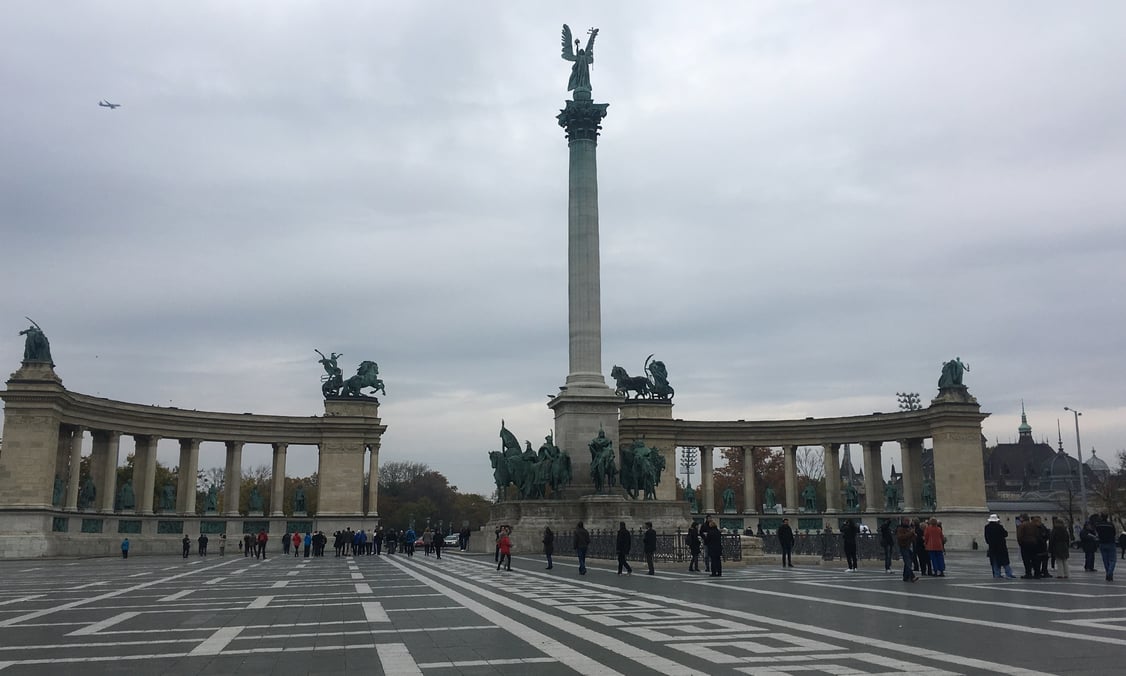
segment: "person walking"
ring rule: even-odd
[[[424,554],[426,556],[430,556],[434,537],[434,535],[427,526],[421,537],[423,542]]]
[[[699,533],[703,546],[704,572],[711,572],[711,558],[707,548],[707,536],[711,522],[711,516],[707,515],[699,528]]]
[[[1014,575],[1011,568],[1007,544],[1008,532],[1000,522],[1000,518],[995,514],[991,514],[984,529],[984,539],[987,545],[987,554],[994,578],[1014,579]]]
[[[587,571],[586,564],[586,558],[587,552],[591,539],[589,532],[584,528],[584,524],[580,521],[577,525],[573,535],[573,547],[576,553],[578,560],[579,575],[585,575]]]
[[[183,558],[188,558],[190,552],[191,544],[189,536],[185,534],[182,540],[182,546]]]
[[[710,576],[715,577],[722,576],[722,533],[713,520],[709,519],[707,524],[708,528],[705,540],[705,545],[710,561]]]
[[[1067,529],[1058,517],[1052,517],[1053,526],[1049,536],[1049,552],[1059,566],[1057,577],[1065,579],[1069,578],[1069,570],[1068,563],[1071,539]]]
[[[654,560],[657,544],[657,535],[651,522],[645,522],[646,531],[643,536],[643,550],[648,570],[647,575],[655,575]]]
[[[892,564],[892,551],[895,545],[894,536],[892,532],[891,523],[891,519],[885,519],[880,524],[878,528],[879,541],[884,554],[885,572],[889,574],[892,572],[891,566]]]
[[[929,519],[928,524],[924,530],[924,545],[931,561],[931,568],[935,576],[944,577],[945,567],[944,552],[945,538],[940,524],[936,518],[933,517]]]
[[[782,552],[782,563],[783,567],[793,567],[792,560],[792,553],[795,537],[792,529],[787,518],[784,518],[777,531],[777,535]]]
[[[686,543],[691,555],[688,571],[692,572],[699,572],[699,562],[701,547],[701,540],[697,526],[694,521],[689,527],[686,537]]]
[[[904,516],[895,532],[896,541],[904,565],[902,577],[904,582],[917,582],[919,577],[914,574],[916,558],[913,548],[916,540],[915,530],[909,518]]]
[[[130,547],[129,539],[127,537],[122,540],[121,546],[122,559],[127,559]]]
[[[843,548],[847,564],[846,572],[855,572],[858,568],[858,559],[857,554],[859,529],[851,517],[841,527],[841,532]]]
[[[1104,567],[1106,581],[1113,581],[1113,575],[1117,560],[1115,556],[1115,542],[1116,530],[1108,514],[1102,513],[1094,527]]]
[[[1126,560],[1126,529],[1123,532],[1119,534],[1118,541],[1118,545],[1121,551],[1120,559]]]
[[[543,544],[543,549],[547,563],[546,569],[550,571],[553,567],[553,561],[552,559],[554,547],[554,534],[550,528],[545,526],[542,542]]]
[[[436,559],[441,559],[441,551],[445,544],[442,536],[440,532],[436,532],[432,540],[432,548]]]
[[[225,556],[225,551],[226,543],[227,539],[225,533],[221,533],[218,540],[219,544],[219,552],[221,557]]]
[[[497,566],[497,571],[501,570],[501,566],[504,565],[506,571],[511,571],[511,553],[512,545],[510,537],[510,531],[507,526],[501,529],[500,539],[498,541],[500,556]]]
[[[632,574],[632,568],[627,560],[632,544],[632,537],[626,526],[624,521],[620,523],[617,534],[616,545],[616,549],[618,560],[618,566],[617,573],[620,577],[624,568],[628,576]]]

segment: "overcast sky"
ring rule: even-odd
[[[560,24],[600,28],[592,77],[595,100],[611,104],[598,149],[602,250],[603,370],[618,364],[637,374],[651,352],[666,363],[676,392],[674,416],[689,419],[780,419],[895,411],[897,390],[933,397],[942,363],[958,355],[971,366],[965,382],[990,416],[983,425],[990,442],[1015,440],[1023,398],[1036,439],[1056,444],[1058,418],[1068,452],[1075,452],[1074,422],[1063,406],[1079,408],[1084,456],[1094,447],[1109,462],[1126,444],[1126,124],[1126,6],[1121,3],[606,3],[378,2],[9,2],[0,27],[0,354],[7,374],[19,366],[28,314],[45,329],[66,388],[118,400],[205,410],[310,416],[322,412],[316,349],[341,352],[346,375],[364,358],[378,361],[385,384],[381,461],[426,461],[464,491],[491,492],[487,451],[498,448],[501,418],[519,438],[538,442],[554,423],[545,402],[567,376],[567,146],[555,117],[567,96],[569,65],[560,59]],[[315,448],[290,450],[289,475],[315,471]],[[222,465],[221,444],[204,444],[200,466]],[[247,446],[245,465],[269,464],[269,447]],[[177,464],[176,442],[161,442],[160,461]]]

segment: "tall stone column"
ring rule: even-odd
[[[226,446],[226,462],[224,479],[225,483],[224,492],[224,515],[236,517],[240,515],[239,507],[241,488],[241,458],[244,442],[234,441],[227,441]]]
[[[81,450],[84,430],[80,427],[75,427],[69,441],[69,472],[66,486],[65,509],[76,512],[80,483]]]
[[[878,441],[862,442],[863,458],[867,499],[866,512],[879,512],[884,511],[884,482],[882,476],[882,458],[881,454],[882,442]]]
[[[378,460],[380,443],[369,444],[369,474],[368,497],[368,516],[378,517],[378,494],[379,472],[379,462]]]
[[[785,512],[797,512],[800,503],[797,485],[797,472],[796,461],[797,445],[785,445],[782,447],[784,458],[784,468],[786,495]]]
[[[92,467],[99,464],[100,482],[94,482],[97,491],[96,500],[99,512],[107,514],[113,514],[116,491],[117,467],[119,461],[121,433],[116,431],[98,431],[93,434],[93,448]],[[94,462],[100,455],[101,463]]]
[[[840,443],[824,443],[823,448],[823,462],[826,485],[826,513],[838,513],[841,509],[840,462]]]
[[[52,506],[54,503],[54,478],[59,478],[66,482],[68,482],[71,441],[73,433],[73,428],[66,426],[60,426],[58,433],[57,449],[55,457],[53,474],[51,478],[51,488]],[[64,507],[66,500],[66,489],[57,507]]]
[[[758,512],[758,502],[755,487],[754,457],[753,453],[754,447],[746,446],[742,448],[744,468],[743,471],[744,490],[743,488],[744,508],[743,512],[746,514],[754,514]]]
[[[180,439],[180,454],[177,493],[177,511],[183,515],[190,515],[195,513],[196,507],[196,494],[200,440],[196,439]]]
[[[275,443],[272,445],[273,451],[273,457],[271,477],[271,517],[284,517],[284,500],[286,461],[288,443]]]
[[[699,507],[699,512],[704,515],[715,513],[714,477],[713,462],[713,447],[707,446],[701,446],[699,449],[701,473],[702,493],[702,499]]]
[[[136,514],[153,515],[153,502],[155,490],[155,477],[158,436],[135,436],[135,448],[133,486],[136,503]]]
[[[555,443],[571,456],[573,479],[571,490],[581,495],[593,492],[588,445],[601,429],[610,440],[618,440],[618,406],[621,401],[606,384],[602,371],[601,346],[599,225],[596,150],[601,120],[605,117],[608,104],[593,103],[589,90],[576,90],[573,98],[557,116],[558,122],[566,131],[569,149],[568,246],[568,284],[569,372],[560,393],[547,404],[555,412]]]
[[[922,461],[923,441],[922,437],[900,440],[901,452],[901,461],[903,477],[903,511],[912,512],[922,509],[922,490],[923,482]]]

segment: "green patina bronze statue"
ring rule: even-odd
[[[629,398],[630,391],[634,393],[634,399],[671,399],[674,394],[674,389],[669,385],[667,370],[663,362],[658,360],[652,360],[652,353],[647,359],[644,366],[645,376],[631,377],[624,368],[616,365],[611,369],[611,376],[615,381],[615,394]]]
[[[806,487],[803,490],[802,495],[805,505],[805,510],[808,512],[816,512],[818,508],[817,501],[816,489],[813,483],[807,483]]]
[[[940,378],[938,382],[939,389],[960,388],[964,388],[963,379],[963,373],[969,371],[969,365],[962,362],[958,356],[956,358],[943,364]]]
[[[306,496],[302,485],[299,485],[295,488],[293,500],[293,509],[295,513],[304,513],[307,511]]]
[[[213,512],[217,511],[218,495],[216,484],[212,483],[208,489],[205,504],[205,508],[206,512]]]
[[[56,474],[54,478],[52,498],[52,506],[61,506],[65,489],[65,485],[61,477]]]
[[[325,398],[338,394],[343,385],[342,371],[337,364],[337,360],[342,354],[331,352],[331,357],[327,357],[317,349],[313,350],[322,357],[319,362],[325,370],[325,374],[322,378],[322,393]]]
[[[899,494],[896,484],[892,481],[887,481],[884,488],[885,496],[885,509],[892,511],[897,511],[899,506]]]
[[[776,505],[776,494],[771,485],[767,485],[764,492],[764,505],[767,510],[773,510]]]
[[[554,444],[553,435],[549,432],[538,451],[532,449],[530,442],[526,441],[522,451],[517,439],[505,426],[503,420],[500,435],[502,442],[502,450],[489,452],[490,461],[493,471],[499,501],[507,500],[509,485],[515,486],[518,499],[545,499],[550,487],[552,497],[559,498],[563,489],[570,483],[572,477],[571,458]]]
[[[160,507],[162,511],[171,511],[175,509],[176,493],[175,486],[171,483],[167,483],[162,486],[160,502]]]
[[[859,511],[860,503],[859,494],[855,486],[848,484],[845,489],[846,501],[846,511],[854,512]]]
[[[923,504],[924,509],[930,511],[936,508],[935,486],[932,480],[928,479],[923,482],[921,499]]]
[[[623,448],[621,452],[621,465],[620,482],[629,497],[635,499],[641,494],[645,500],[656,500],[655,490],[659,482],[661,473],[665,467],[665,461],[658,449],[646,447],[644,440],[635,440],[630,448]]]
[[[695,492],[690,484],[685,486],[684,493],[684,499],[689,505],[690,509],[690,513],[694,514],[697,513],[696,497]]]
[[[121,510],[131,510],[136,509],[135,496],[131,480],[127,479],[119,491],[119,506]]]
[[[248,509],[252,512],[261,512],[263,509],[263,499],[256,485],[252,489],[248,498]]]
[[[733,488],[729,486],[729,487],[725,489],[721,496],[722,502],[723,512],[729,514],[736,512],[736,494]]]
[[[593,45],[598,32],[598,28],[591,28],[588,32],[589,38],[585,49],[579,48],[580,40],[574,38],[574,47],[572,47],[572,33],[568,25],[564,24],[562,30],[562,59],[572,62],[572,69],[568,84],[567,90],[591,92],[590,73],[590,67],[593,63]]]
[[[81,509],[89,509],[93,507],[97,492],[92,478],[88,477],[85,480],[79,493],[78,507]]]
[[[591,478],[597,492],[602,493],[604,485],[610,488],[614,487],[618,473],[612,441],[606,437],[604,431],[600,428],[598,434],[588,445],[591,455],[590,470]]]
[[[374,361],[366,360],[361,362],[355,375],[345,380],[342,376],[342,370],[337,363],[337,359],[344,355],[333,352],[327,357],[317,349],[313,350],[322,358],[318,360],[326,372],[322,377],[322,394],[326,399],[333,397],[366,398],[378,392],[386,395],[384,383],[378,376],[379,372],[378,364]],[[367,388],[373,389],[371,395],[366,395],[361,391]]]
[[[29,318],[25,317],[32,325],[18,334],[25,336],[25,342],[23,362],[44,362],[48,363],[53,367],[54,365],[50,349],[49,341],[39,325]]]

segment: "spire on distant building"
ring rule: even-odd
[[[1027,420],[1024,401],[1022,400],[1022,404],[1021,424],[1018,428],[1019,437],[1018,444],[1026,438],[1031,442],[1033,441],[1032,436],[1032,429]]]

